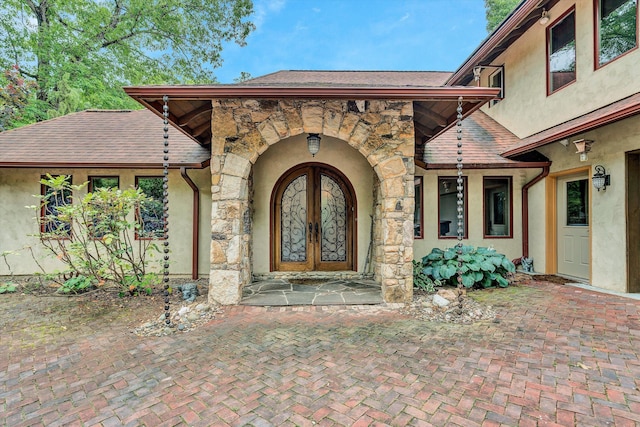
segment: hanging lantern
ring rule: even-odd
[[[318,133],[310,133],[307,138],[308,149],[310,153],[311,153],[313,157],[318,153],[320,147],[320,143],[321,139]]]

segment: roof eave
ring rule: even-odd
[[[108,169],[163,169],[163,163],[95,163],[85,162],[81,163],[33,162],[0,162],[0,168],[53,168],[76,169],[89,169],[91,168]],[[169,165],[169,169],[179,169],[183,167],[190,169],[203,169],[207,167],[210,161],[208,158],[207,161],[191,163],[174,163]]]
[[[463,163],[463,169],[500,169],[523,168],[540,168],[550,166],[552,162],[522,162],[512,161],[514,162],[502,163]],[[457,169],[457,163],[425,163],[417,160],[415,164],[426,170],[450,170]]]
[[[479,65],[483,59],[515,30],[523,20],[530,14],[532,10],[540,6],[541,0],[524,0],[478,47],[449,78],[445,84],[451,86],[461,84],[465,76],[469,74],[475,66]]]
[[[548,144],[576,135],[590,131],[595,129],[624,119],[635,115],[640,114],[640,103],[615,111],[610,114],[605,115],[569,128],[555,132],[553,132],[553,128],[548,129],[538,133],[549,133],[549,135],[525,145],[520,146],[503,152],[500,156],[507,157],[511,157],[526,153]],[[535,134],[528,138],[534,139]]]
[[[289,86],[249,86],[218,85],[214,86],[133,86],[123,88],[127,94],[145,105],[142,100],[159,99],[166,95],[173,100],[203,100],[229,98],[288,98],[357,99],[361,100],[380,99],[415,100],[449,100],[456,99],[462,96],[465,101],[485,102],[496,97],[499,91],[493,88],[473,87],[457,87],[453,86],[441,87],[353,87],[332,87],[310,86],[301,87]]]

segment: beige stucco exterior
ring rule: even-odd
[[[374,171],[363,156],[346,142],[327,136],[322,137],[320,151],[313,158],[307,149],[306,135],[297,135],[273,145],[256,161],[253,171],[253,186],[254,190],[253,205],[253,258],[252,262],[254,274],[270,272],[270,226],[271,196],[276,182],[290,168],[303,162],[320,162],[337,168],[348,178],[356,194],[357,210],[357,261],[354,270],[359,272],[363,271],[370,241],[370,230],[373,211],[373,181]]]
[[[37,238],[33,236],[38,230],[34,211],[25,207],[38,204],[38,200],[33,195],[41,194],[40,178],[44,173],[72,175],[73,184],[80,184],[87,181],[89,176],[119,176],[120,188],[127,188],[135,186],[135,176],[162,176],[162,170],[100,169],[20,169],[2,168],[0,172],[0,196],[4,202],[0,207],[0,228],[2,232],[0,243],[0,252],[13,251],[19,255],[6,255],[13,274],[22,275],[41,273],[27,247],[32,248],[34,255],[48,273],[65,268],[53,255],[41,246]],[[172,275],[191,276],[192,235],[192,220],[193,192],[177,170],[171,170],[169,176],[169,211],[171,262],[170,271]],[[203,275],[208,275],[209,264],[210,220],[210,175],[207,168],[198,170],[188,170],[189,176],[200,189],[200,231],[198,271]],[[8,275],[10,271],[4,262],[0,262],[0,275]],[[160,260],[159,253],[156,259]]]
[[[591,187],[590,199],[591,235],[591,283],[595,286],[616,291],[625,292],[627,283],[626,208],[626,191],[637,191],[637,188],[625,188],[625,156],[628,151],[640,150],[640,117],[636,116],[583,134],[575,137],[595,140],[587,162],[580,162],[573,143],[566,147],[559,143],[553,143],[538,150],[553,160],[549,178],[533,187],[530,193],[530,229],[531,255],[537,259],[544,260],[547,252],[548,236],[543,232],[545,225],[540,222],[544,217],[542,208],[546,205],[546,188],[555,184],[554,177],[585,167],[589,167],[589,176],[593,175],[595,165],[602,165],[611,176],[611,185],[604,191],[599,192]],[[535,263],[538,270],[555,273],[547,264]],[[548,217],[546,221],[552,221],[554,217]]]
[[[624,98],[640,91],[640,79],[638,79],[638,65],[640,61],[640,49],[636,49],[598,69],[594,65],[594,2],[590,0],[560,0],[550,11],[551,20],[544,26],[535,24],[509,47],[506,51],[492,61],[492,65],[504,65],[505,99],[490,107],[483,107],[484,111],[519,137],[523,138]],[[547,96],[547,69],[546,30],[562,15],[575,4],[576,18],[576,81]],[[483,70],[480,85],[488,85],[488,76],[496,70],[488,66]]]
[[[467,176],[468,194],[467,204],[468,220],[468,238],[462,241],[466,245],[493,247],[499,252],[504,254],[510,259],[522,257],[522,212],[521,195],[523,186],[541,172],[541,169],[463,169],[463,176]],[[483,177],[512,177],[512,211],[513,233],[511,237],[491,237],[487,239],[484,235],[483,214],[484,210],[483,191]],[[457,239],[445,238],[438,238],[439,231],[438,210],[438,177],[456,177],[457,170],[425,170],[421,168],[416,168],[416,176],[423,176],[424,195],[423,206],[425,206],[424,215],[424,239],[414,239],[414,258],[418,260],[427,255],[434,248],[444,248],[451,247],[457,244]],[[452,224],[452,230],[457,228]]]

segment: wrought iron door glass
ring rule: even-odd
[[[321,261],[346,261],[347,253],[347,226],[346,222],[347,212],[347,205],[345,196],[339,184],[333,179],[327,175],[321,174]]]
[[[307,174],[298,177],[289,183],[282,195],[281,214],[281,260],[284,262],[298,262],[307,260],[306,222],[307,218]]]

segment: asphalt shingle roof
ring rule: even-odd
[[[132,111],[88,110],[29,125],[0,133],[0,167],[51,167],[55,166],[82,167],[133,167],[144,168],[161,167],[163,162],[163,120],[148,110],[138,110]],[[206,163],[210,156],[209,150],[170,125],[169,130],[169,162],[172,167],[184,166],[197,167]]]
[[[304,85],[331,86],[365,86],[404,87],[408,86],[427,87],[441,87],[452,74],[451,72],[431,71],[323,71],[301,70],[284,70],[251,79],[239,84],[243,86],[260,85],[285,85],[289,86]]]
[[[467,166],[474,165],[493,165],[500,166],[519,163],[503,157],[499,154],[509,147],[519,142],[519,138],[479,109],[462,121],[463,164]],[[428,165],[455,165],[457,161],[457,127],[453,127],[446,132],[424,145],[423,161]]]

